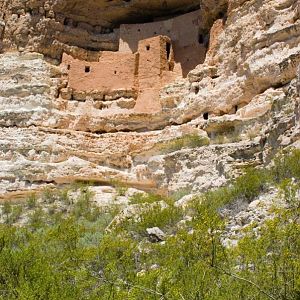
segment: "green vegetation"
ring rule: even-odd
[[[226,132],[216,133],[215,135],[211,140],[213,144],[218,144],[233,143],[241,141],[242,139],[239,133],[235,131],[229,131],[231,132]]]
[[[170,141],[161,145],[160,148],[163,154],[174,152],[180,150],[184,148],[194,148],[201,147],[205,145],[209,145],[210,141],[207,137],[200,136],[197,134],[188,134]]]
[[[13,222],[5,222],[11,219],[17,206],[4,203],[2,213],[5,224],[0,225],[0,299],[104,299],[195,300],[226,300],[230,299],[245,300],[289,300],[300,299],[300,203],[299,199],[300,183],[300,150],[290,153],[285,153],[275,160],[273,167],[267,170],[248,169],[245,174],[227,186],[214,191],[210,191],[197,198],[185,209],[175,207],[173,199],[168,199],[153,195],[135,195],[130,202],[143,207],[138,215],[122,218],[107,230],[118,211],[102,211],[92,203],[92,193],[85,186],[73,187],[59,191],[48,192],[42,197],[44,205],[36,200],[34,205],[25,204],[23,208],[16,213]],[[248,229],[236,248],[225,248],[221,241],[225,223],[218,213],[220,208],[241,198],[249,202],[272,185],[277,185],[286,203],[286,208],[277,208],[275,217],[264,224],[258,232]],[[146,234],[146,228],[157,226],[169,235],[164,243],[149,243]],[[28,222],[23,227],[10,225],[18,221],[30,207]],[[177,226],[186,214],[190,217],[183,226]],[[77,196],[72,198],[72,193]]]
[[[30,209],[35,208],[37,204],[37,198],[35,194],[32,194],[28,197],[27,202],[27,207]]]

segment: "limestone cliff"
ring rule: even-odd
[[[168,194],[184,190],[191,194],[220,185],[241,172],[241,168],[248,165],[260,166],[267,163],[279,149],[296,143],[299,139],[299,80],[297,69],[300,62],[300,3],[296,0],[205,0],[131,1],[114,1],[0,0],[0,43],[2,51],[0,58],[0,125],[2,129],[0,133],[0,186],[2,198],[16,198],[49,185],[60,185],[78,180],[95,182],[106,185],[116,182],[144,190]],[[146,33],[149,24],[157,28],[152,37],[170,35],[170,49],[166,48],[168,59],[142,69],[142,65],[148,58],[143,59],[140,51],[129,53],[141,57],[132,69],[132,88],[100,89],[98,80],[93,90],[78,90],[79,83],[87,75],[80,75],[74,86],[70,84],[71,74],[67,63],[62,63],[63,53],[81,62],[83,73],[90,73],[90,63],[99,63],[107,53],[121,51],[122,24],[138,24]],[[175,23],[187,13],[200,15],[194,23],[181,22],[179,27],[168,25]],[[186,32],[195,33],[196,45],[190,44]],[[186,60],[190,57],[196,58],[197,64],[187,65]],[[109,85],[122,77],[117,74],[116,78],[108,78]],[[147,105],[145,112],[135,108]],[[145,52],[150,45],[142,44]],[[177,35],[181,25],[183,34]],[[148,31],[143,38],[149,38]],[[167,39],[161,39],[168,45]]]

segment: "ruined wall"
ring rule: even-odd
[[[185,77],[189,71],[193,69],[197,65],[204,62],[208,39],[203,33],[202,21],[199,10],[194,12],[182,15],[177,17],[162,21],[140,24],[126,24],[120,26],[120,38],[119,51],[124,52],[137,52],[139,41],[155,36],[162,35],[170,37],[173,44],[175,56],[175,71],[182,74]]]
[[[118,52],[100,52],[100,56],[81,53],[77,60],[64,53],[62,61],[67,68],[68,78],[68,85],[67,90],[63,90],[61,94],[63,98],[70,100],[75,98],[79,100],[86,100],[86,96],[103,100],[108,95],[115,91],[137,91],[137,101],[133,111],[140,113],[154,113],[161,110],[161,104],[159,98],[160,89],[177,78],[185,77],[189,71],[204,60],[208,44],[208,40],[203,33],[199,10],[181,16],[162,21],[136,25],[121,25],[120,47]],[[87,60],[96,60],[90,62]]]
[[[162,109],[159,100],[159,93],[162,87],[176,78],[179,75],[173,71],[174,67],[174,53],[171,40],[167,37],[160,36],[148,39],[139,42],[138,52],[134,54],[123,52],[99,52],[97,61],[91,62],[74,58],[70,55],[63,53],[62,64],[66,72],[67,88],[61,90],[61,97],[67,100],[86,100],[87,97],[98,100],[110,100],[113,98],[119,98],[125,95],[137,95],[137,102],[135,108],[135,112],[144,112],[153,113]]]
[[[160,36],[140,41],[138,44],[139,62],[138,83],[139,81],[139,94],[135,108],[135,112],[154,113],[161,110],[161,107],[159,99],[159,93],[162,87],[169,82],[175,79],[178,74],[173,72],[174,64],[174,53],[171,41],[172,40],[167,37]]]
[[[125,90],[135,90],[135,80],[138,64],[138,59],[136,54],[113,52],[101,52],[98,62],[88,62],[72,58],[72,56],[65,54],[63,56],[62,63],[67,66],[68,72],[68,84],[71,89],[76,91],[89,92],[96,90],[100,91]]]

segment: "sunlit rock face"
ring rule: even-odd
[[[2,198],[20,197],[49,185],[57,186],[79,180],[108,185],[113,181],[147,191],[170,194],[183,190],[191,194],[221,185],[238,175],[245,166],[259,166],[267,163],[278,150],[297,142],[299,138],[299,76],[300,50],[300,6],[298,0],[230,1],[200,1],[199,22],[193,30],[199,34],[197,42],[202,45],[201,60],[184,74],[176,71],[176,44],[181,46],[178,53],[188,59],[189,47],[185,47],[186,35],[159,37],[146,35],[140,50],[128,43],[120,44],[120,26],[125,23],[138,30],[138,24],[168,24],[162,30],[168,30],[172,20],[187,13],[195,14],[199,7],[199,1],[34,1],[0,1],[1,12],[0,31],[0,44],[2,51],[0,58],[0,127],[0,186]],[[131,79],[123,87],[118,85],[123,77],[117,74],[103,78],[100,68],[93,78],[93,69],[103,58],[108,65],[121,66],[124,62],[115,58],[123,49],[132,58]],[[146,73],[142,65],[149,57],[136,59],[139,54],[149,51],[153,45],[147,39],[158,41],[158,55]],[[166,47],[168,43],[174,43],[174,49]],[[73,73],[72,65],[81,69]],[[134,37],[132,45],[140,41]],[[165,81],[165,74],[172,75]],[[97,77],[105,83],[100,85]]]

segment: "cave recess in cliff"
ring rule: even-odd
[[[71,19],[75,22],[82,22],[87,23],[93,26],[102,26],[108,28],[118,28],[122,24],[146,23],[149,22],[166,19],[193,11],[199,9],[199,0],[155,0],[151,1],[143,0],[132,0],[128,1],[120,0],[101,0],[97,1],[91,0],[84,1],[78,0],[68,0],[64,2],[63,7],[57,7],[64,16]]]

